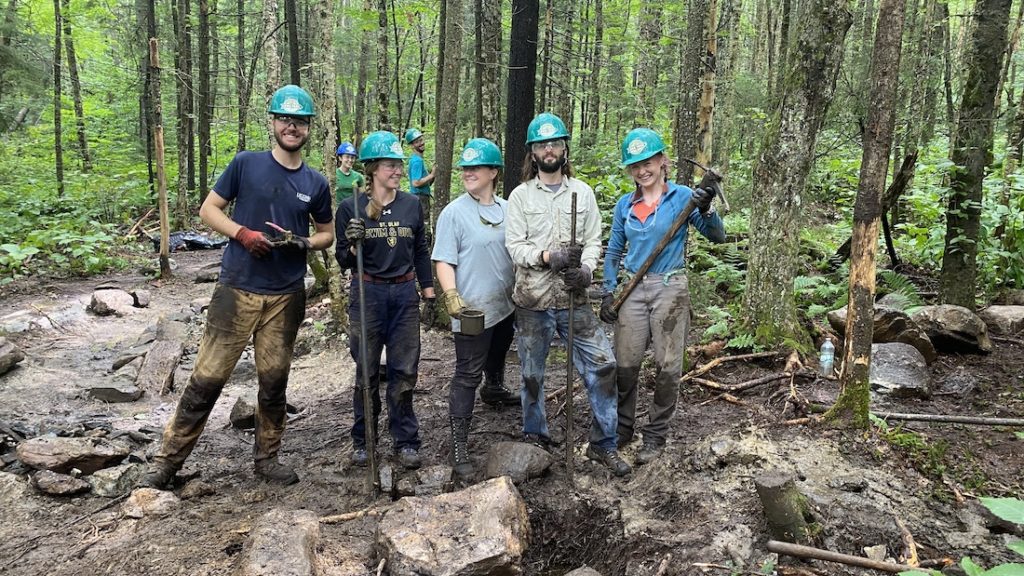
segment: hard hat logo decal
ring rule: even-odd
[[[390,149],[391,152],[397,155],[403,155],[403,150],[401,144],[396,141],[391,144]]]
[[[627,149],[630,154],[635,155],[642,153],[646,149],[647,145],[643,140],[639,139],[635,139],[629,143]]]
[[[292,97],[288,97],[281,105],[281,109],[287,112],[293,113],[299,111],[303,108],[296,98]]]
[[[545,123],[540,126],[538,130],[538,134],[543,137],[549,137],[555,134],[556,130],[555,126],[551,123]]]
[[[467,148],[462,155],[462,159],[467,162],[470,162],[474,160],[479,157],[479,152],[472,148]]]

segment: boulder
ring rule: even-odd
[[[872,343],[880,343],[901,342],[914,346],[925,358],[929,365],[936,357],[936,351],[927,334],[904,312],[895,308],[876,303],[874,310]],[[838,334],[844,335],[848,308],[844,307],[827,313],[827,318],[830,325]]]
[[[106,316],[110,315],[121,316],[131,313],[135,303],[133,296],[124,290],[114,288],[108,289],[101,288],[93,292],[92,297],[87,309],[100,316]]]
[[[1008,305],[1024,305],[1024,289],[1008,289],[1003,292],[1002,303]]]
[[[103,402],[112,403],[118,403],[133,402],[139,399],[143,395],[143,391],[135,385],[115,384],[117,383],[106,386],[98,386],[89,389],[89,393],[93,398]]]
[[[493,478],[504,476],[510,477],[517,484],[532,478],[542,476],[554,462],[553,456],[548,452],[532,444],[520,442],[499,442],[491,447],[488,454],[486,470],[486,477]]]
[[[991,306],[979,312],[979,317],[984,321],[987,326],[995,332],[1010,335],[1016,334],[1024,329],[1024,305],[1014,305],[1012,306]]]
[[[514,576],[522,573],[521,559],[528,542],[529,520],[525,503],[508,477],[498,477],[462,490],[430,498],[412,497],[401,499],[383,514],[378,524],[376,538],[377,547],[391,574],[416,574],[424,576],[460,576],[500,574]]]
[[[315,552],[320,533],[319,517],[309,510],[293,510],[273,509],[265,514],[258,520],[251,533],[235,572],[235,576],[312,576],[316,569],[316,561]],[[392,567],[390,573],[401,574]]]
[[[30,468],[65,473],[77,468],[84,474],[90,474],[96,471],[118,463],[128,455],[130,450],[126,445],[99,438],[67,437],[46,436],[29,439],[19,444],[16,451],[20,461]]]
[[[930,394],[931,379],[926,360],[916,348],[907,344],[899,343],[872,344],[872,353],[869,377],[871,388],[879,392],[900,398],[908,398],[912,397],[927,398]]]
[[[162,516],[174,510],[180,503],[180,499],[171,492],[150,488],[139,488],[134,490],[121,507],[122,512],[126,517],[139,519],[148,516]]]
[[[32,475],[31,480],[33,486],[38,490],[43,493],[56,496],[68,496],[80,494],[87,492],[91,489],[91,485],[84,480],[67,475],[54,472],[47,470],[41,470]]]
[[[146,469],[145,465],[129,463],[110,468],[99,470],[86,478],[92,487],[94,493],[99,496],[115,498],[129,492],[140,480]]]
[[[148,307],[151,301],[151,294],[148,290],[142,289],[136,289],[131,292],[131,296],[133,297],[133,304],[135,307],[144,308]]]
[[[602,576],[602,574],[594,569],[587,566],[583,566],[565,574],[565,576]]]
[[[219,278],[219,270],[206,270],[198,272],[194,280],[195,283],[210,283],[217,282]]]
[[[145,357],[136,381],[136,387],[158,394],[163,394],[172,390],[174,385],[174,373],[184,351],[184,345],[182,341],[156,340]]]
[[[239,396],[233,406],[229,416],[229,421],[234,428],[241,429],[254,429],[256,425],[255,420],[255,415],[257,399],[254,394],[249,396]],[[299,408],[289,403],[285,406],[287,414],[295,414],[299,412]]]
[[[911,317],[927,334],[937,350],[949,352],[962,352],[989,353],[992,349],[992,343],[988,336],[985,323],[975,314],[966,308],[953,305],[925,306],[915,312]]]
[[[17,364],[24,360],[25,356],[17,346],[10,342],[5,337],[0,337],[0,375],[4,374]]]

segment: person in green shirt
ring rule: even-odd
[[[364,175],[352,169],[356,158],[356,148],[349,142],[344,142],[337,148],[338,166],[336,170],[336,199],[339,204],[344,200],[351,197],[356,189],[361,190],[365,183]]]

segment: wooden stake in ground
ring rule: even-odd
[[[808,526],[803,514],[807,506],[805,497],[797,490],[793,479],[791,475],[776,471],[756,477],[754,481],[756,490],[762,504],[771,534],[774,538],[788,542],[806,542],[808,538]]]
[[[165,153],[162,120],[162,107],[160,95],[160,85],[158,47],[158,39],[150,38],[149,42],[152,94],[154,126],[153,134],[156,158],[158,191],[158,202],[160,225],[160,251],[159,256],[161,275],[162,279],[170,278],[172,274],[169,262],[169,229],[167,191],[164,157]]]

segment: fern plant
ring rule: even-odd
[[[880,280],[878,292],[887,296],[887,303],[891,306],[905,312],[910,313],[925,305],[923,298],[919,295],[918,289],[909,278],[895,271],[884,269],[877,272]]]

